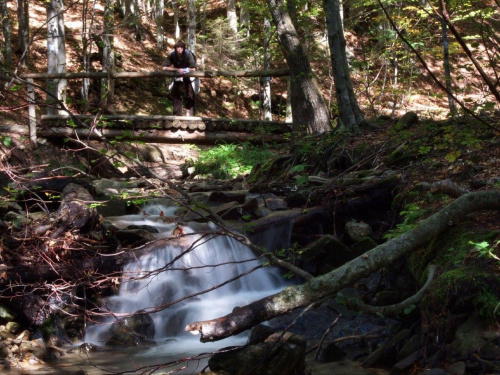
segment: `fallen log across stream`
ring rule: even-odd
[[[232,313],[215,319],[205,321],[195,322],[186,326],[185,331],[201,335],[200,340],[204,342],[220,340],[247,330],[262,322],[287,313],[297,308],[307,306],[317,302],[326,297],[331,296],[362,278],[379,269],[390,264],[396,260],[423,245],[449,228],[466,215],[472,212],[482,210],[500,210],[500,190],[469,193],[460,197],[453,202],[425,220],[416,228],[367,252],[361,256],[326,274],[313,278],[305,283],[289,287],[278,293],[259,300],[242,307],[235,307]]]

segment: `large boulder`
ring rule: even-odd
[[[106,342],[106,346],[126,346],[124,347],[151,344],[155,334],[155,327],[152,318],[146,313],[139,311],[133,315],[122,319],[112,324],[110,328],[111,336]]]

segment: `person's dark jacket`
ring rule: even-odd
[[[176,68],[196,68],[196,61],[193,54],[189,50],[185,49],[181,57],[177,56],[176,50],[169,53],[162,66],[172,66],[172,65]]]

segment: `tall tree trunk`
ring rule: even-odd
[[[66,73],[65,41],[65,37],[63,13],[63,4],[62,0],[51,0],[47,2],[47,55],[48,73]],[[59,114],[59,108],[65,105],[67,82],[65,79],[53,79],[48,81],[47,94],[47,114]]]
[[[19,26],[18,39],[18,45],[19,49],[22,53],[20,63],[24,67],[26,67],[28,63],[29,57],[28,51],[29,51],[29,0],[17,0],[18,8],[18,22]]]
[[[236,35],[238,31],[238,22],[236,8],[235,0],[226,0],[227,13],[227,17],[229,26],[229,30],[231,31],[233,35]]]
[[[90,61],[92,45],[92,38],[91,40],[93,21],[93,17],[94,13],[89,6],[89,0],[84,0],[82,4],[82,68],[83,72],[90,72]],[[82,113],[86,113],[88,109],[89,105],[89,95],[90,79],[85,77],[82,81],[81,93],[83,104]],[[95,1],[94,4],[95,7]]]
[[[272,121],[271,104],[271,77],[263,77],[262,88],[262,106],[264,114],[264,120]],[[271,53],[270,52],[271,26],[270,22],[266,17],[264,20],[265,37],[264,58],[264,70],[269,70],[270,68]]]
[[[267,0],[268,5],[278,32],[280,43],[284,49],[285,55],[290,72],[291,86],[292,95],[291,96],[292,105],[293,125],[295,131],[313,133],[321,133],[330,130],[329,113],[325,102],[312,71],[307,54],[300,42],[297,32],[287,11],[285,0]]]
[[[157,31],[157,46],[159,49],[163,49],[164,45],[164,33],[163,24],[164,4],[164,0],[155,0],[155,4],[154,15]]]
[[[447,26],[446,21],[443,16],[441,20],[442,41],[443,45],[443,64],[444,68],[445,80],[446,87],[448,91],[447,94],[450,112],[453,117],[456,113],[456,108],[454,99],[452,93],[453,93],[451,73],[451,66],[449,58],[449,42],[447,32]],[[441,15],[442,13],[442,6],[440,2],[439,6]]]
[[[179,41],[180,35],[179,17],[178,4],[176,0],[175,0],[172,1],[172,6],[174,14],[174,20],[175,34],[175,38],[176,42],[178,39]]]
[[[135,31],[135,38],[138,42],[142,40],[142,18],[141,5],[141,1],[139,0],[133,0],[133,23]]]
[[[340,120],[343,128],[349,131],[359,131],[359,125],[364,122],[364,118],[360,109],[355,95],[350,77],[345,45],[346,45],[340,14],[339,0],[324,0],[329,43],[332,63],[335,88],[339,111]]]
[[[114,30],[114,0],[106,0],[104,14],[104,32],[102,36],[103,47],[102,66],[103,72],[108,72],[113,73],[115,65],[114,56],[113,36]],[[111,79],[103,79],[101,82],[101,104],[104,108],[108,108],[112,103],[114,92],[114,81]]]
[[[187,46],[194,54],[196,51],[196,0],[188,0],[187,21],[188,25],[187,34]]]
[[[12,52],[11,31],[10,22],[8,14],[7,3],[8,0],[0,0],[0,4],[2,20],[2,29],[4,40],[3,47],[1,43],[0,44],[0,60],[4,65],[4,66],[8,68],[12,66]],[[3,59],[1,55],[3,49]]]
[[[245,29],[246,31],[245,35],[244,35],[247,39],[250,35],[250,13],[248,7],[248,5],[246,1],[242,1],[241,3],[240,1],[240,30]]]

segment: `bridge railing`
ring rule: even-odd
[[[146,78],[169,78],[178,77],[177,73],[169,71],[153,71],[151,72],[76,72],[54,73],[26,73],[11,76],[4,74],[0,74],[0,81],[10,82],[16,84],[26,85],[27,89],[28,97],[29,136],[32,143],[36,145],[37,128],[35,86],[34,80],[71,79],[82,79],[86,78],[93,79],[110,79],[114,80],[119,79]],[[243,71],[221,70],[213,70],[195,71],[185,75],[187,77],[209,78],[230,77],[250,78],[251,77],[285,77],[290,75],[288,69],[277,69],[275,70],[263,70]],[[61,115],[59,120],[66,120],[73,117],[71,113],[65,115]],[[42,120],[58,120],[53,116],[42,116]],[[129,116],[136,118],[138,116]]]

